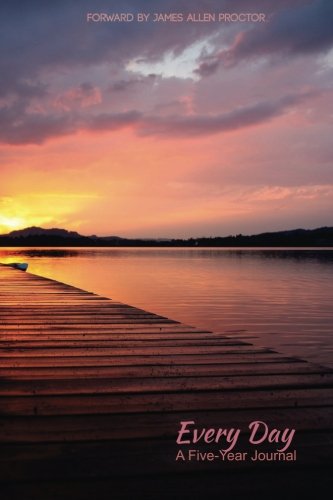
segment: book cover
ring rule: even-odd
[[[0,402],[1,480],[5,499],[120,499],[289,498],[321,496],[332,486],[332,299],[333,295],[332,162],[333,2],[329,0],[28,0],[0,0]]]

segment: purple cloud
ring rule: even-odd
[[[125,127],[135,125],[140,122],[142,118],[141,113],[137,111],[133,110],[128,112],[115,114],[111,113],[106,113],[100,114],[96,116],[90,117],[84,121],[87,121],[83,126],[89,130],[98,131],[108,130],[106,131],[118,130]]]
[[[75,132],[75,124],[72,116],[62,114],[62,115],[35,113],[29,113],[24,110],[24,105],[16,104],[11,107],[2,107],[0,110],[0,141],[4,143],[13,144],[41,144],[51,137],[61,136]]]
[[[93,115],[73,113],[63,113],[58,115],[48,114],[29,113],[22,107],[16,106],[0,109],[0,141],[14,144],[27,144],[31,143],[40,144],[50,138],[65,135],[83,129],[94,131],[112,131],[119,130],[125,127],[133,127],[138,134],[146,136],[183,137],[203,136],[240,129],[263,123],[286,112],[290,107],[300,104],[305,100],[318,95],[314,90],[305,93],[285,96],[275,101],[263,101],[234,109],[233,111],[214,115],[192,115],[160,116],[149,116],[135,110],[121,113],[102,113]]]
[[[248,29],[237,34],[231,48],[203,58],[196,72],[202,76],[208,76],[216,72],[221,63],[228,67],[246,59],[277,54],[289,56],[325,52],[333,46],[333,2],[329,0],[314,0],[303,5],[291,5],[287,2],[284,9],[272,14],[269,22],[255,25]]]
[[[276,101],[265,101],[238,108],[230,112],[217,115],[199,116],[154,117],[146,118],[140,127],[138,131],[144,135],[159,135],[191,137],[196,136],[207,135],[240,129],[265,122],[284,113],[288,109],[315,95],[315,92],[308,92],[303,94],[286,96]]]
[[[209,35],[216,35],[228,42],[238,31],[238,37],[230,49],[202,59],[198,72],[204,76],[214,73],[222,62],[233,63],[251,57],[275,53],[308,53],[327,49],[332,42],[332,21],[333,3],[326,0],[254,0],[249,8],[248,0],[194,0],[190,4],[184,0],[129,0],[124,8],[127,12],[182,11],[263,11],[272,16],[270,23],[251,24],[249,30],[242,32],[244,24],[230,26],[224,23],[184,23],[180,26],[172,23],[147,23],[143,28],[141,24],[86,23],[86,15],[92,8],[89,0],[74,1],[62,0],[50,3],[40,0],[27,0],[27,7],[23,17],[21,0],[0,3],[1,40],[0,49],[0,139],[3,143],[18,144],[41,144],[50,138],[73,133],[81,129],[111,131],[130,126],[140,135],[150,135],[187,137],[219,133],[262,123],[282,114],[292,105],[297,105],[306,98],[306,94],[297,95],[296,85],[277,88],[272,98],[268,92],[264,100],[250,93],[242,95],[241,106],[238,97],[229,92],[228,113],[222,100],[212,115],[210,91],[203,87],[203,79],[198,82],[173,77],[173,81],[153,74],[146,76],[125,69],[132,59],[154,62],[161,59],[166,52],[179,53],[193,43]],[[101,12],[119,9],[119,2],[95,0],[94,11]],[[187,98],[191,100],[191,110],[183,105]],[[204,105],[200,104],[200,94],[205,94]],[[176,111],[174,116],[166,115],[171,110]],[[292,97],[278,97],[288,92]]]

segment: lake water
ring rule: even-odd
[[[299,356],[311,361],[333,367],[333,249],[254,249],[140,248],[66,248],[58,249],[13,248],[0,250],[0,262],[27,261],[30,272],[61,281],[189,324],[250,341],[256,345],[271,347],[284,354]]]

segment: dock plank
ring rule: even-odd
[[[203,364],[158,365],[152,364],[133,366],[112,366],[90,367],[37,367],[19,368],[21,367],[0,368],[0,379],[5,380],[23,380],[38,379],[42,380],[51,379],[76,379],[92,377],[108,378],[141,377],[158,377],[199,376],[209,373],[212,375],[230,374],[231,367],[230,364],[224,364],[220,363],[207,365]],[[232,368],[233,376],[241,374],[245,375],[264,374],[275,375],[289,373],[295,374],[310,373],[321,373],[321,368],[304,362],[299,367],[299,363],[282,362],[278,363],[255,363],[249,364],[233,363]]]

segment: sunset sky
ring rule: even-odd
[[[64,228],[85,234],[116,235],[127,237],[182,237],[256,233],[301,227],[308,228],[332,225],[333,199],[333,0],[103,0],[1,0],[0,9],[0,233],[33,225]],[[234,13],[263,13],[265,22],[187,21],[188,13]],[[87,13],[131,13],[135,20],[127,22],[97,22],[87,19]],[[181,13],[184,21],[153,21],[153,13]],[[136,15],[143,12],[151,14],[148,22],[137,22]]]

